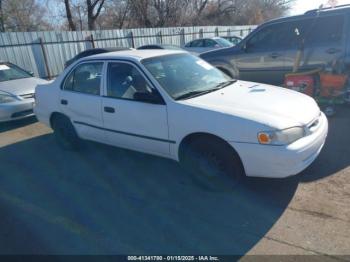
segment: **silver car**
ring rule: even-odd
[[[13,64],[7,62],[2,64],[0,61],[0,122],[2,122],[20,119],[34,115],[33,111],[35,87],[39,84],[49,83],[45,80],[33,77],[32,74],[24,70]]]
[[[219,37],[215,37],[211,38],[207,38],[197,39],[190,42],[186,44],[183,48],[183,49],[192,53],[197,53],[197,54],[201,53],[215,49],[231,47],[233,46],[233,44],[227,40],[223,38]]]

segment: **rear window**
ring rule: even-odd
[[[230,47],[234,45],[229,41],[227,39],[221,38],[217,38],[216,41],[223,47]]]

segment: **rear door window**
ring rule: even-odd
[[[101,77],[103,65],[103,62],[95,62],[91,63],[84,63],[79,65],[73,70],[65,81],[64,86],[64,90],[72,91],[77,92],[95,95],[100,95]]]
[[[205,47],[214,47],[218,44],[213,40],[211,39],[205,39],[205,45],[204,43]]]
[[[344,15],[337,15],[339,16],[334,16],[320,17],[315,19],[312,23],[310,33],[307,35],[305,35],[305,44],[314,46],[321,45],[325,45],[335,43],[339,43],[343,39]]]
[[[203,41],[204,40],[196,40],[191,43],[191,47],[203,47],[204,46]]]

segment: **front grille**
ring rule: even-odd
[[[28,94],[24,94],[19,96],[22,97],[24,99],[29,99],[34,98],[34,93],[30,93]]]
[[[27,110],[14,113],[11,115],[11,118],[15,118],[22,117],[33,114],[33,110],[31,109],[29,110]]]

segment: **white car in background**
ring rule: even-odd
[[[186,52],[167,50],[133,50],[92,56],[78,61],[69,67],[51,84],[37,87],[35,112],[38,119],[52,128],[59,144],[67,148],[77,148],[81,138],[173,159],[181,163],[190,170],[199,181],[211,186],[232,184],[244,175],[248,176],[281,178],[297,174],[311,164],[319,154],[325,142],[328,129],[328,121],[312,98],[294,91],[267,85],[233,80],[206,62]]]
[[[182,48],[187,51],[194,54],[198,54],[212,50],[216,49],[232,47],[234,44],[227,40],[223,38],[219,37],[213,37],[211,38],[204,38],[193,40],[185,44]]]
[[[34,97],[35,87],[39,84],[44,84],[49,83],[45,80],[41,79],[35,77],[30,73],[11,63],[7,62],[0,62],[0,122],[5,122],[13,120],[16,120],[32,116],[34,115],[33,111]]]

